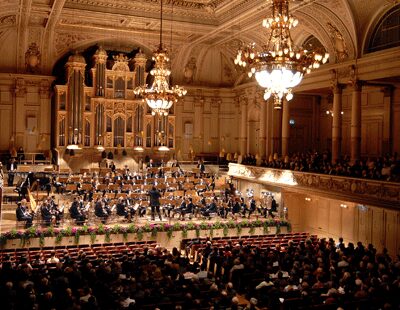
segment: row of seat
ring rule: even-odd
[[[137,242],[115,243],[110,243],[86,245],[69,245],[65,246],[43,247],[44,248],[36,247],[28,248],[6,249],[2,250],[0,256],[0,262],[3,262],[4,258],[9,256],[11,260],[18,262],[23,256],[30,260],[34,259],[39,255],[44,259],[48,259],[54,251],[58,257],[67,254],[72,258],[77,258],[80,252],[83,251],[89,259],[96,259],[100,255],[121,255],[126,251],[130,252],[141,251],[145,248],[155,248],[157,244],[156,241],[139,241]]]

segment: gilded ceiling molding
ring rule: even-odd
[[[308,15],[307,19],[311,24],[311,20],[318,26],[314,29],[318,29],[317,27],[321,27],[329,33],[329,28],[328,23],[332,25],[336,28],[337,32],[343,37],[343,41],[347,48],[348,58],[353,59],[357,56],[356,51],[355,42],[341,19],[336,15],[332,12],[320,5],[316,4],[311,7],[306,7],[301,11]],[[328,40],[324,39],[320,43],[328,42]],[[303,19],[300,21],[303,22]]]

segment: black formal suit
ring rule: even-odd
[[[15,162],[10,162],[7,164],[8,176],[8,186],[13,186],[15,173],[17,169],[17,163]]]
[[[151,216],[152,220],[156,219],[155,218],[155,213],[156,211],[159,216],[160,220],[162,220],[160,209],[160,202],[159,200],[161,196],[160,192],[157,189],[153,188],[154,189],[150,190],[148,194],[150,197]]]
[[[80,210],[80,205],[78,201],[74,201],[71,206],[69,210],[71,218],[75,219],[78,224],[82,224],[85,220],[85,217]]]
[[[33,219],[33,215],[27,210],[26,206],[21,206],[23,205],[19,204],[16,210],[16,216],[18,221],[26,221],[26,227],[30,227],[32,224]]]

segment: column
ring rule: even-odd
[[[281,147],[282,127],[282,109],[273,109],[272,114],[272,124],[273,128],[272,145],[272,155],[273,155],[277,154],[279,157],[279,152],[281,151]]]
[[[241,127],[240,136],[240,152],[243,157],[247,152],[247,107],[248,103],[247,102],[247,98],[241,98],[241,103],[240,101],[241,107],[241,116],[240,129]]]
[[[361,152],[361,92],[362,86],[360,81],[356,80],[353,84],[352,100],[351,113],[351,160],[353,163],[360,158]]]
[[[391,118],[391,107],[392,91],[392,87],[386,87],[381,90],[384,94],[383,101],[384,110],[383,119],[383,132],[382,151],[382,155],[384,155],[388,153],[392,153],[391,134],[391,127],[392,123]]]
[[[333,110],[332,133],[332,163],[336,163],[340,159],[341,155],[342,133],[342,87],[338,84],[333,85]]]
[[[267,125],[267,102],[266,102],[261,98],[259,101],[261,106],[260,125],[259,145],[259,149],[258,151],[261,158],[267,157],[266,156],[266,145]]]
[[[203,123],[204,121],[203,116],[203,112],[204,98],[202,97],[197,97],[195,98],[194,107],[194,116],[195,114],[194,123],[193,133],[194,139],[194,143],[193,147],[195,151],[195,153],[202,153],[203,151],[203,142],[204,138],[203,131]]]
[[[284,157],[289,154],[289,148],[290,128],[289,124],[290,116],[290,110],[289,103],[285,98],[283,101],[282,122],[282,139],[281,143],[282,143],[281,147],[282,151],[282,157]]]
[[[273,115],[275,111],[275,110],[272,103],[267,101],[263,102],[265,103],[267,112],[266,117],[266,157],[269,161],[269,157],[273,155]]]

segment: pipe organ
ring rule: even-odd
[[[108,67],[109,57],[104,49],[100,47],[93,56],[93,67],[89,70],[93,86],[88,86],[85,80],[85,72],[87,65],[84,57],[80,55],[73,55],[69,57],[65,66],[67,75],[67,81],[65,85],[55,85],[55,118],[53,144],[60,151],[67,149],[95,149],[102,145],[105,149],[122,148],[126,150],[143,148],[146,152],[150,153],[160,146],[166,146],[171,149],[175,149],[175,115],[172,107],[168,116],[151,115],[151,109],[133,91],[135,87],[146,84],[147,75],[146,68],[147,58],[140,50],[131,61],[123,53],[113,57],[112,66]]]

